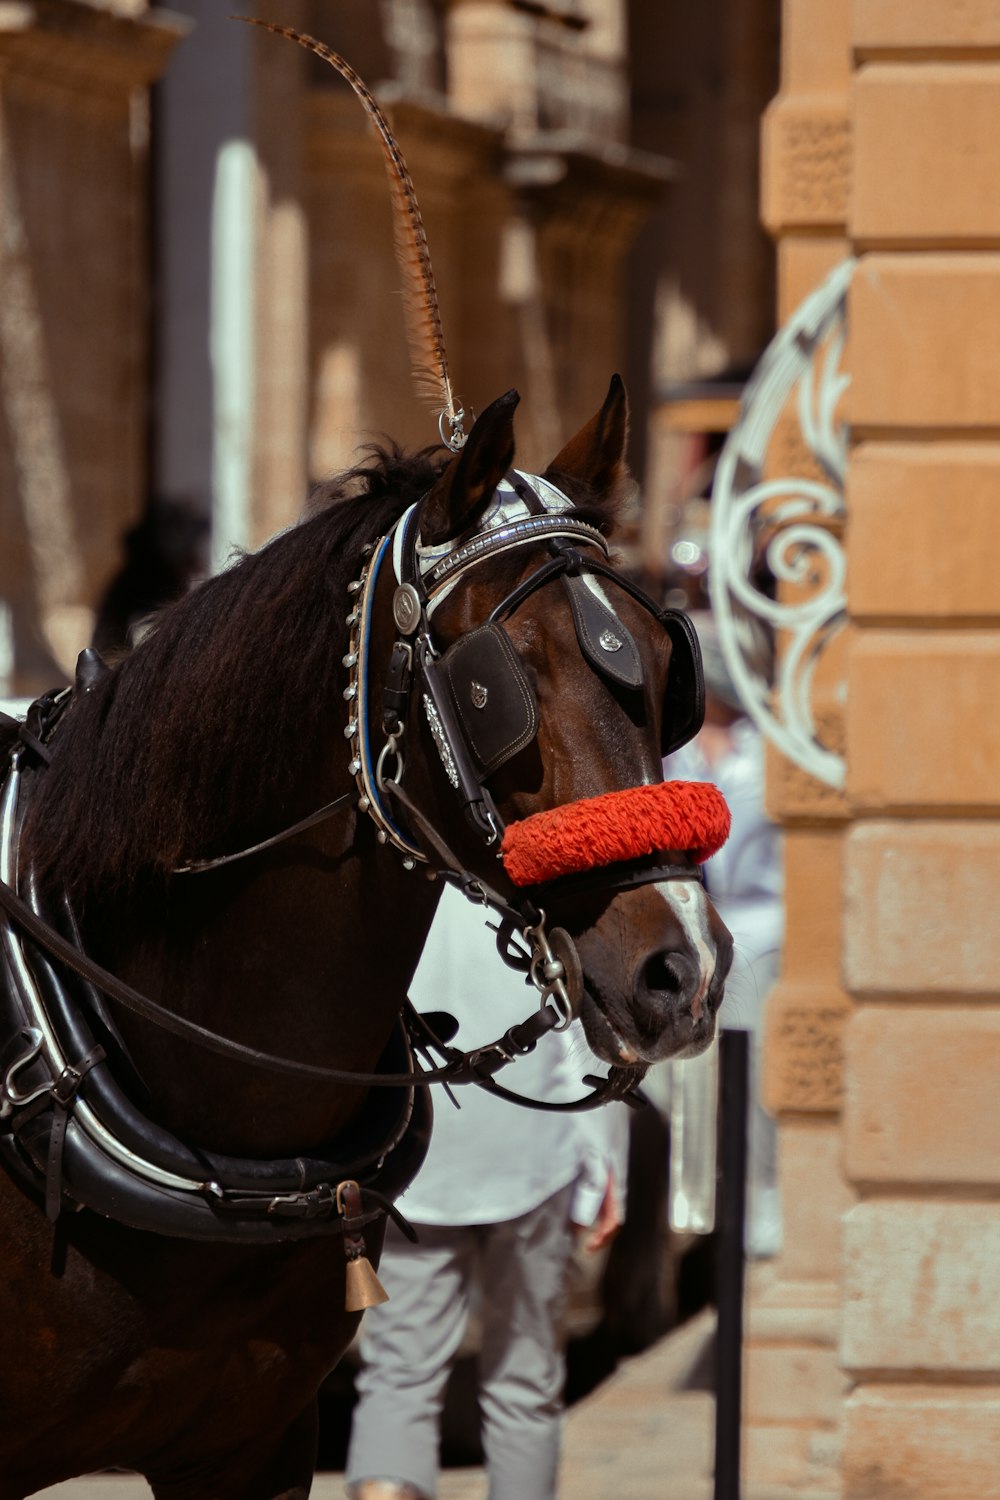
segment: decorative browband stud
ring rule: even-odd
[[[419,625],[421,610],[420,598],[414,586],[408,583],[398,585],[393,597],[392,608],[394,621],[400,632],[405,635],[412,635]]]

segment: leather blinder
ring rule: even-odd
[[[537,700],[513,644],[500,624],[493,622],[481,626],[452,645],[441,659],[441,665],[466,741],[483,776],[491,774],[533,740],[538,730]]]
[[[661,738],[662,753],[665,757],[693,738],[702,727],[705,711],[705,690],[700,647],[695,628],[686,614],[676,610],[663,610],[660,618],[671,639],[672,647],[664,705]]]
[[[586,575],[564,576],[563,583],[570,601],[577,637],[582,653],[591,665],[606,678],[626,689],[639,690],[643,683],[642,664],[634,639],[616,614],[589,585]]]

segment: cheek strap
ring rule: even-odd
[[[710,783],[672,781],[611,792],[543,811],[506,826],[501,848],[505,871],[516,886],[532,886],[561,877],[668,850],[688,853],[700,864],[724,845],[730,831],[730,812],[721,791]]]

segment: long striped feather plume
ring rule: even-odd
[[[251,16],[234,17],[288,38],[325,60],[350,84],[372,122],[382,148],[391,190],[395,249],[402,276],[403,303],[415,385],[419,395],[428,400],[439,417],[441,436],[455,450],[465,441],[462,426],[464,414],[455,400],[446,354],[437,291],[425,231],[412,179],[385,115],[363,80],[343,57],[313,37],[284,25]]]

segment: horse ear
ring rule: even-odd
[[[625,456],[629,424],[628,396],[620,375],[614,374],[602,408],[564,447],[546,470],[545,478],[561,475],[584,482],[595,495],[616,498],[629,477]]]
[[[511,466],[514,455],[513,415],[520,398],[516,390],[510,390],[484,410],[475,423],[464,446],[446,468],[423,501],[420,519],[420,538],[426,545],[439,545],[456,537],[469,528],[484,511],[500,482]]]

